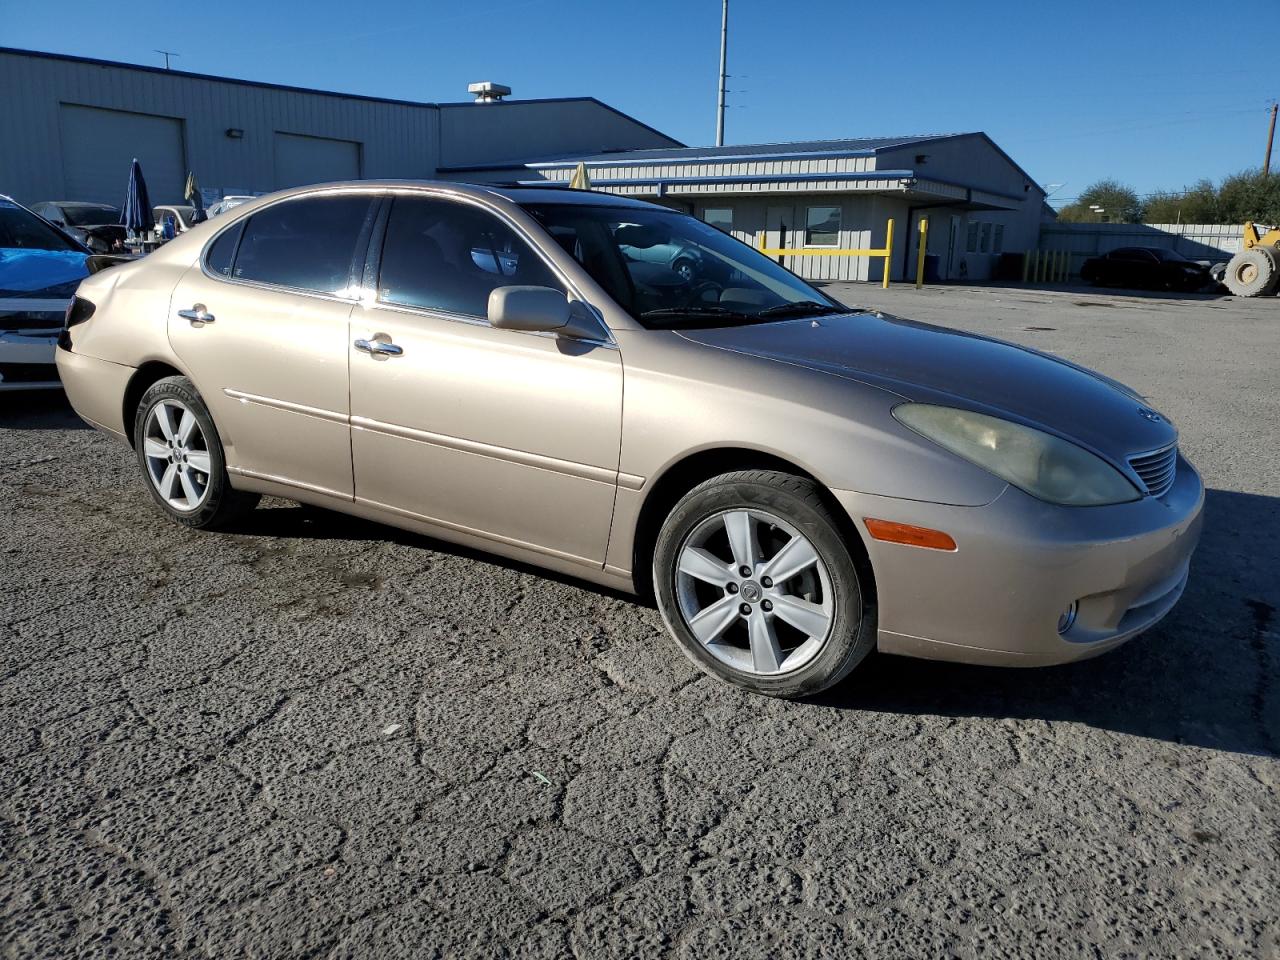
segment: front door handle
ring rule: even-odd
[[[193,325],[200,324],[206,324],[215,322],[215,316],[208,312],[206,306],[201,303],[195,303],[191,309],[183,309],[176,312],[178,316],[189,320]]]
[[[403,348],[393,343],[375,338],[371,340],[361,339],[354,340],[354,346],[359,350],[377,356],[399,356],[403,354]]]

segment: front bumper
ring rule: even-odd
[[[1201,479],[1191,464],[1179,454],[1177,479],[1165,497],[1103,507],[1063,507],[1047,504],[1011,487],[985,507],[962,507],[916,502],[836,490],[835,494],[863,534],[876,578],[879,621],[878,648],[885,652],[970,663],[1033,666],[1070,662],[1100,654],[1150,628],[1171,610],[1181,596],[1201,527],[1204,493]],[[865,516],[943,530],[956,540],[957,550],[948,552],[877,541],[866,532]],[[1073,602],[1079,605],[1074,625],[1059,635],[1058,618]]]
[[[61,386],[54,364],[54,357],[58,331],[13,329],[0,331],[0,391],[59,388]]]

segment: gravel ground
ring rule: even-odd
[[[154,513],[126,448],[81,427],[59,398],[0,396],[0,495],[5,503],[0,624],[0,956],[630,957],[1277,956],[1279,941],[1280,699],[1273,684],[1280,661],[1280,300],[1164,299],[1008,289],[889,290],[852,285],[837,295],[903,314],[1013,339],[1068,356],[1138,386],[1176,422],[1209,487],[1206,528],[1185,600],[1160,627],[1114,654],[1071,667],[1015,672],[876,657],[822,701],[785,704],[743,694],[696,674],[665,636],[657,613],[628,599],[363,522],[270,500],[231,534],[191,534]]]

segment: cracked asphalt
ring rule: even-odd
[[[1114,654],[1069,667],[1012,672],[876,657],[818,702],[784,703],[747,695],[697,674],[667,639],[656,612],[629,599],[358,520],[271,500],[228,534],[193,534],[154,512],[128,449],[81,426],[58,396],[0,396],[0,957],[23,957],[1058,957],[1280,956],[1280,703],[1275,684],[1280,648],[1280,300],[1168,299],[992,288],[892,290],[850,285],[844,299],[1032,344],[1099,368],[1138,387],[1176,422],[1209,487],[1206,528],[1185,599],[1162,625]]]

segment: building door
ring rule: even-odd
[[[378,297],[353,311],[349,336],[353,458],[357,501],[386,508],[438,527],[598,567],[604,562],[616,489],[622,403],[622,362],[613,345],[491,327],[485,319],[490,291],[508,285],[564,287],[542,258],[497,215],[464,202],[400,195],[391,206],[376,287]]]
[[[274,142],[274,165],[275,185],[277,189],[323,182],[355,180],[360,178],[360,143],[351,141],[276,132]]]
[[[798,247],[802,238],[797,235],[797,226],[794,205],[769,205],[766,210],[765,239],[765,247],[773,249],[786,248],[790,249]],[[789,266],[793,259],[789,257],[776,257],[783,266]]]
[[[959,253],[961,218],[957,215],[951,215],[950,220],[947,254],[946,259],[945,279],[954,279],[957,260]]]
[[[152,204],[182,203],[186,176],[182,121],[175,118],[62,103],[59,113],[65,200],[123,204],[132,160],[139,159]]]

